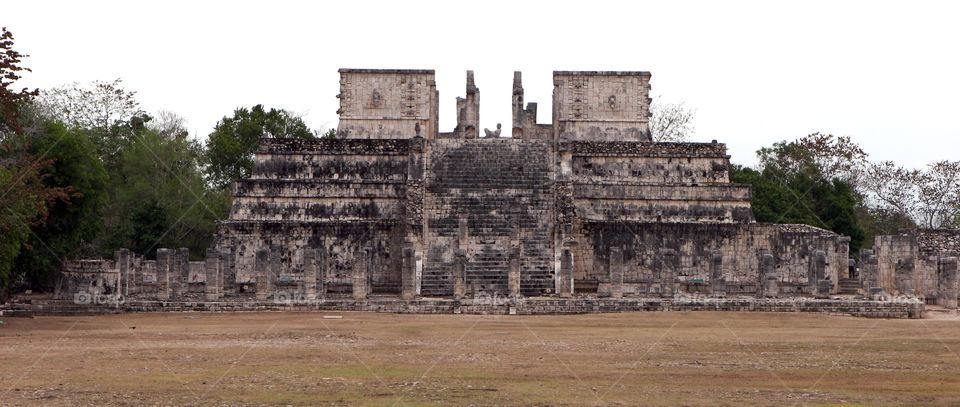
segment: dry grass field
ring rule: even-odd
[[[282,405],[537,405],[960,405],[960,321],[955,319],[881,320],[807,314],[689,312],[558,316],[401,315],[366,313],[135,314],[81,317],[4,318],[0,330],[0,405]]]

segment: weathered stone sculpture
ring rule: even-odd
[[[501,131],[501,124],[497,123],[495,131],[492,131],[486,128],[484,129],[486,137],[491,138],[495,138],[500,137]]]

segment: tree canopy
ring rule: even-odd
[[[836,146],[844,144],[832,137],[824,137],[817,133],[793,142],[780,142],[758,151],[759,165],[757,169],[738,166],[732,166],[731,181],[752,185],[752,206],[756,220],[761,222],[805,224],[823,228],[851,237],[850,249],[856,251],[863,245],[866,235],[857,216],[857,208],[862,205],[862,199],[852,188],[849,180],[844,178],[843,168],[830,164],[841,161],[832,154],[846,154],[851,152],[843,149],[828,149],[820,150],[810,147],[814,145]]]
[[[253,167],[253,153],[257,147],[260,138],[315,138],[316,136],[300,118],[284,110],[271,108],[267,110],[261,105],[255,105],[251,109],[239,108],[234,111],[233,117],[225,117],[219,121],[206,142],[206,159],[208,175],[211,181],[220,188],[227,187],[233,180],[249,177]]]

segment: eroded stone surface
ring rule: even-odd
[[[66,301],[92,283],[100,296],[115,292],[136,301],[162,300],[252,304],[297,300],[369,309],[369,298],[391,298],[397,311],[441,312],[447,302],[417,305],[424,296],[451,299],[450,312],[480,312],[479,300],[507,298],[514,313],[608,310],[597,298],[658,298],[657,309],[670,309],[671,299],[688,294],[747,298],[828,296],[837,292],[836,282],[848,273],[848,238],[810,226],[755,223],[750,207],[750,187],[729,182],[729,157],[723,143],[652,143],[648,130],[650,74],[646,72],[554,72],[554,122],[536,124],[536,103],[525,106],[519,72],[514,77],[512,137],[480,137],[479,90],[470,72],[465,97],[457,98],[457,128],[447,134],[437,131],[437,94],[433,70],[343,70],[341,74],[341,106],[337,140],[263,139],[255,155],[252,177],[236,181],[230,219],[218,223],[215,243],[202,262],[189,262],[185,250],[159,249],[156,261],[122,250],[113,259],[68,268],[59,298]],[[932,260],[942,273],[927,277],[924,246],[931,237],[894,239],[877,251],[878,265],[864,273],[864,290],[928,290],[956,283],[955,262]],[[644,301],[612,302],[609,311],[648,307]],[[890,249],[896,247],[901,267],[895,272],[887,266]],[[556,297],[556,302],[517,302],[524,298]]]

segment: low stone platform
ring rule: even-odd
[[[629,298],[625,299],[532,297],[519,299],[482,297],[459,300],[436,298],[425,298],[413,300],[401,300],[393,297],[358,300],[345,298],[323,299],[309,301],[293,299],[282,301],[177,301],[131,300],[99,304],[83,304],[62,300],[33,301],[29,304],[7,304],[0,307],[4,316],[61,315],[83,315],[134,312],[241,312],[264,311],[356,311],[398,313],[444,314],[487,314],[516,315],[572,314],[654,311],[737,311],[760,312],[810,312],[873,318],[923,318],[925,305],[918,301],[874,301],[842,298],[826,299],[797,298],[761,299],[747,297],[733,298]]]

